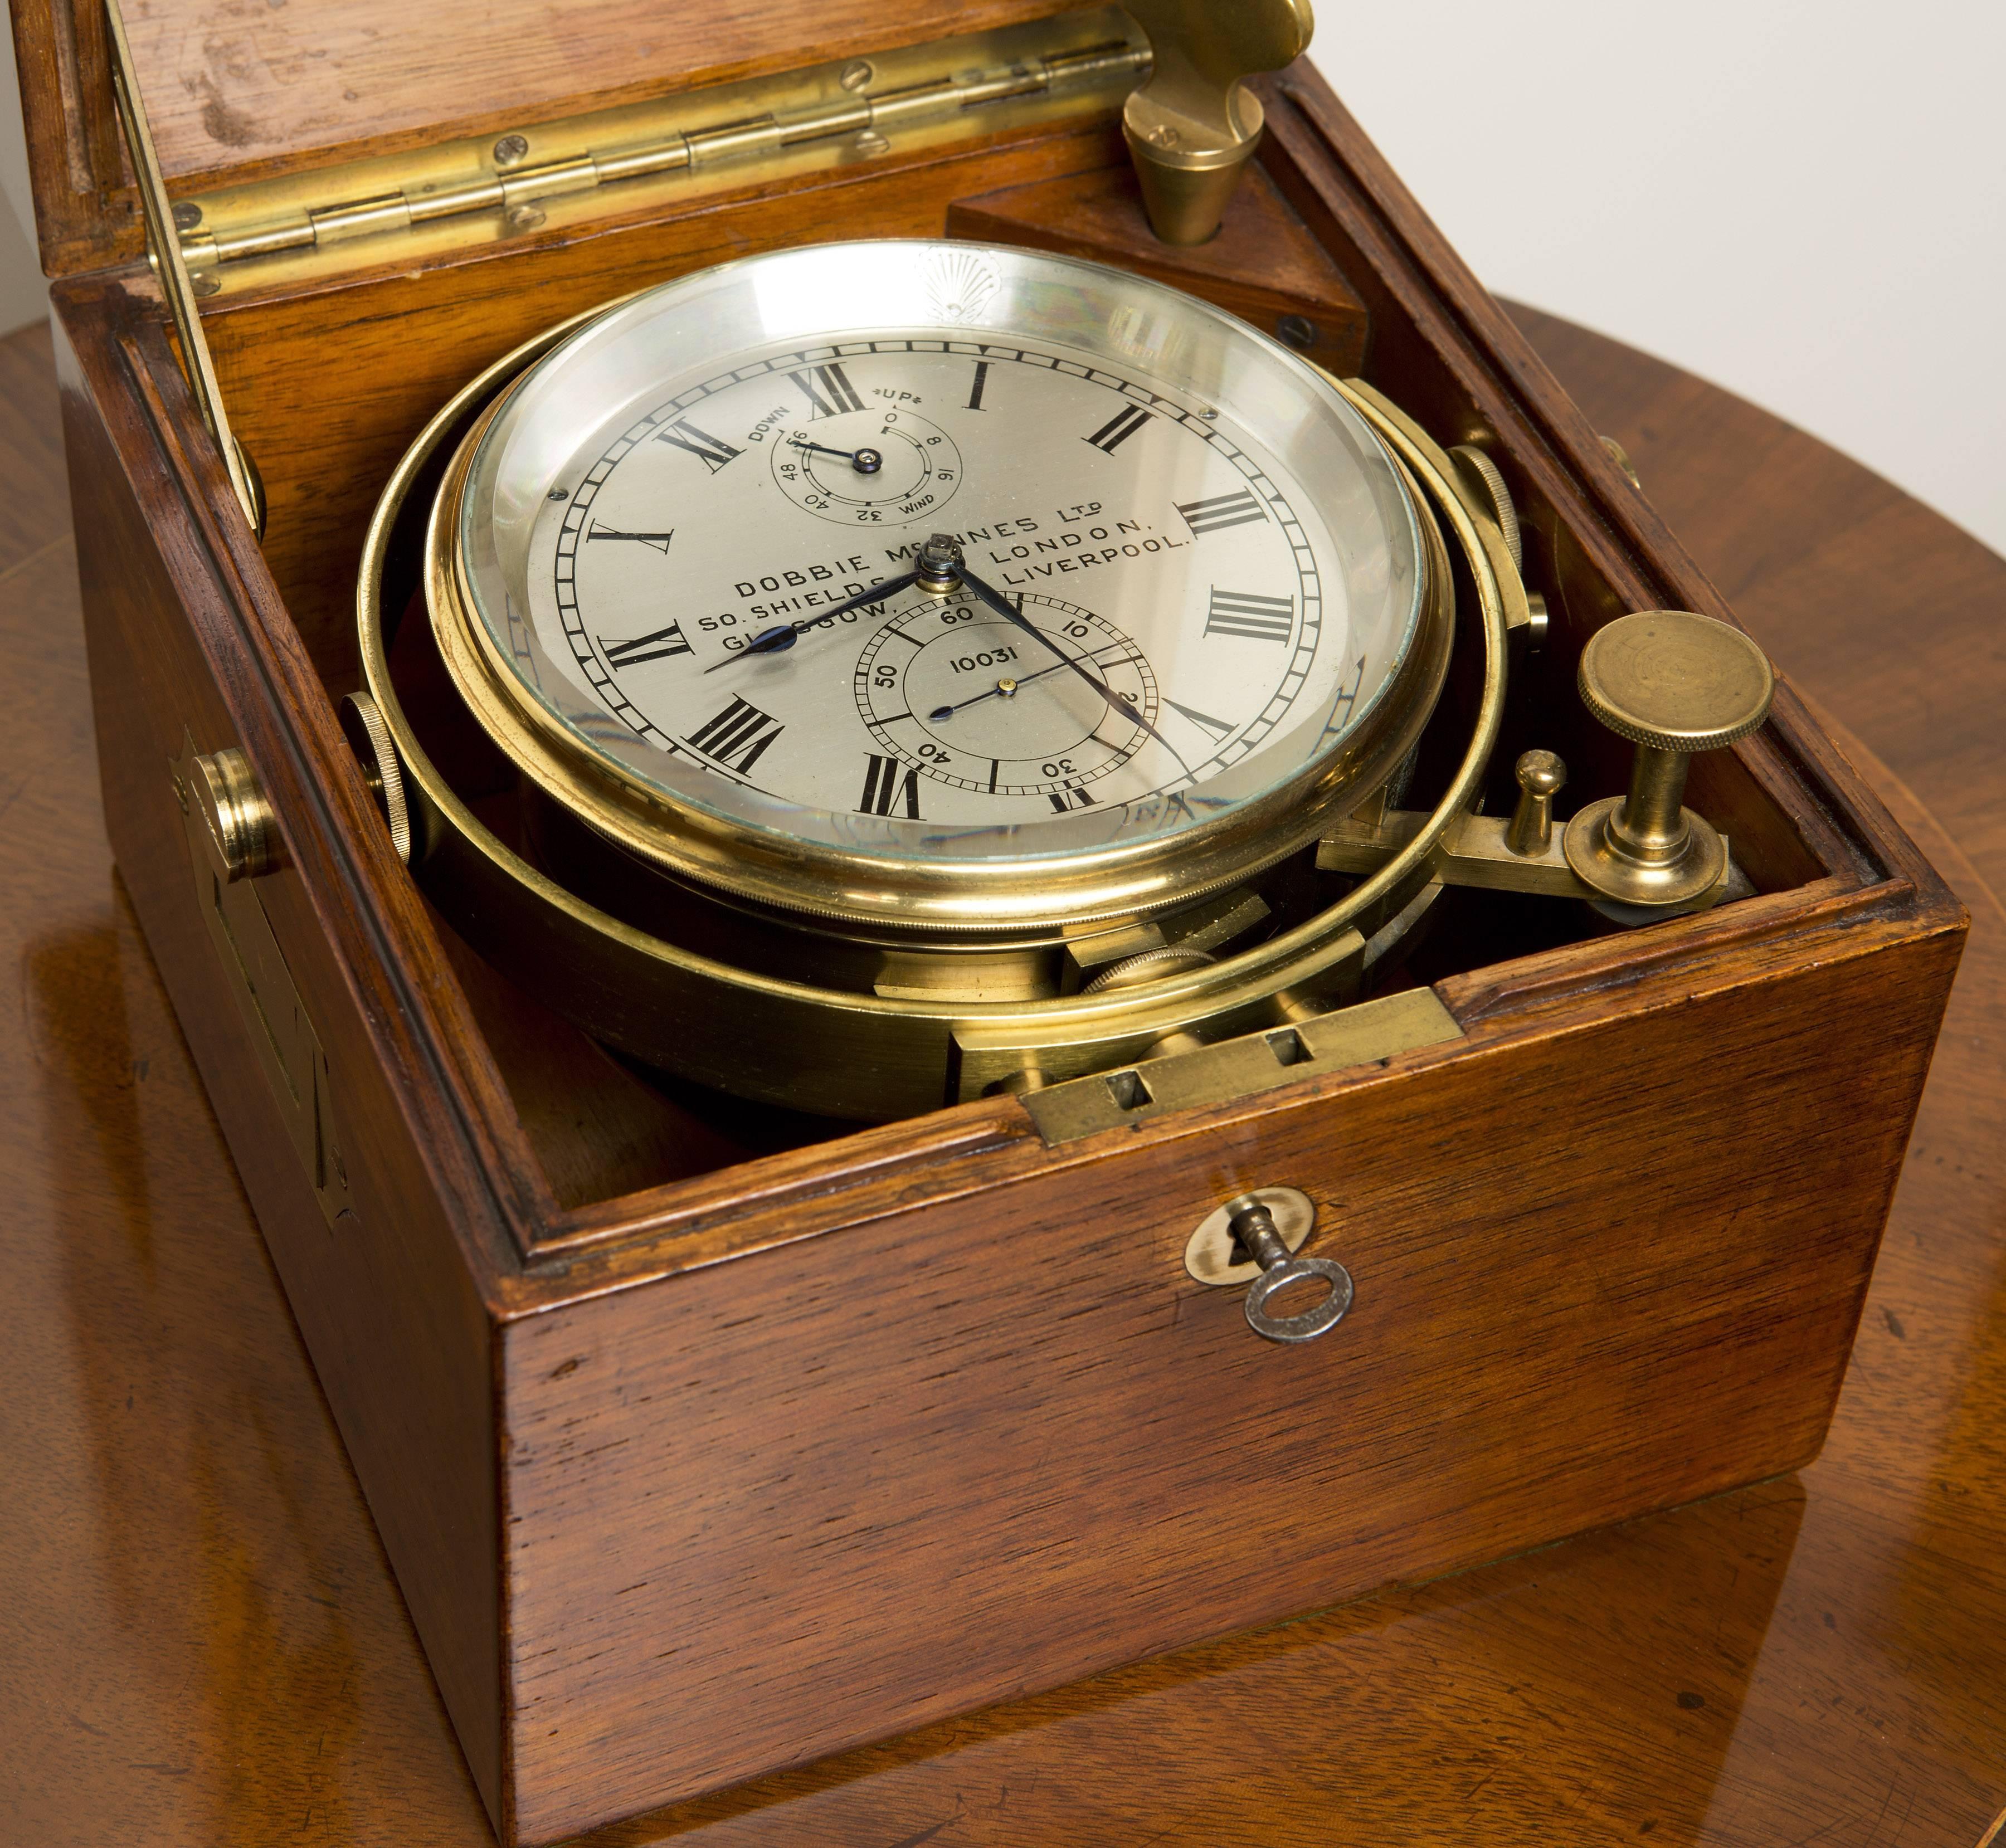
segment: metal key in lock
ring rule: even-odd
[[[1295,1255],[1315,1227],[1316,1209],[1308,1196],[1293,1188],[1265,1186],[1235,1197],[1213,1211],[1193,1233],[1186,1247],[1185,1268],[1195,1280],[1215,1287],[1248,1283],[1244,1310],[1250,1327],[1264,1339],[1281,1343],[1298,1343],[1317,1338],[1336,1326],[1352,1307],[1355,1287],[1346,1268],[1332,1258],[1304,1258]],[[1292,1285],[1319,1283],[1326,1287],[1323,1299],[1301,1311],[1286,1315],[1270,1312],[1267,1305],[1276,1295]]]

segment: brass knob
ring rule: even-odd
[[[1519,632],[1529,653],[1543,648],[1550,628],[1549,611],[1543,595],[1524,584],[1525,529],[1502,473],[1487,452],[1473,444],[1454,446],[1449,452],[1462,483],[1490,512],[1500,532],[1525,592],[1529,621]]]
[[[1515,811],[1506,832],[1506,845],[1511,852],[1521,857],[1533,857],[1546,853],[1552,840],[1554,798],[1566,784],[1566,769],[1563,760],[1552,752],[1535,749],[1523,753],[1514,768],[1520,792]]]
[[[1449,451],[1466,482],[1480,494],[1488,505],[1514,564],[1523,573],[1523,545],[1522,528],[1512,497],[1501,472],[1490,456],[1475,445],[1460,445]]]
[[[1726,873],[1726,847],[1710,823],[1681,805],[1691,755],[1727,745],[1757,730],[1768,714],[1774,693],[1774,675],[1763,651],[1736,628],[1692,612],[1656,610],[1624,616],[1596,633],[1582,654],[1578,678],[1579,694],[1591,714],[1636,747],[1628,792],[1586,805],[1569,822],[1562,842],[1566,858],[1578,877],[1605,897],[1621,903],[1659,906],[1690,903],[1718,888]]]
[[[216,872],[225,884],[264,875],[283,864],[283,851],[274,817],[248,758],[240,748],[231,747],[195,758],[184,788],[201,812]]]

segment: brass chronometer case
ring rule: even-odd
[[[551,23],[526,5],[403,19],[374,0],[273,14],[264,50],[194,80],[185,9],[15,2],[42,248],[51,273],[108,832],[486,1804],[504,1842],[542,1843],[1133,1660],[1792,1469],[1823,1441],[1964,930],[1962,911],[1665,530],[1623,457],[1590,428],[1307,63],[1302,0],[1137,0],[1128,9],[966,0],[938,17],[837,4],[711,19],[620,5]],[[556,329],[663,278],[791,243],[881,236],[1012,244],[1127,267],[1224,306],[1322,368],[1388,447],[1425,512],[1438,589],[1434,689],[1314,832],[1205,901],[1077,934],[1015,998],[941,995],[934,967],[843,946],[788,992],[760,959],[788,917],[702,892],[681,909],[537,804],[457,694],[433,643],[423,530],[459,439]]]

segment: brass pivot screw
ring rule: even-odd
[[[959,587],[961,583],[962,548],[950,534],[936,533],[922,544],[915,557],[916,580],[920,588],[934,595],[947,595]]]
[[[1520,791],[1515,811],[1506,832],[1505,843],[1511,852],[1524,858],[1546,853],[1552,840],[1554,798],[1565,785],[1567,772],[1562,759],[1551,752],[1536,749],[1523,753],[1516,762],[1515,773]]]
[[[1659,610],[1628,615],[1610,624],[1592,638],[1581,659],[1578,688],[1595,717],[1636,746],[1628,793],[1587,805],[1576,815],[1564,832],[1562,850],[1575,874],[1603,896],[1622,903],[1659,906],[1690,903],[1717,889],[1727,871],[1727,847],[1711,824],[1681,804],[1691,755],[1728,745],[1758,729],[1769,713],[1774,691],[1773,671],[1761,650],[1738,629],[1694,612]]]

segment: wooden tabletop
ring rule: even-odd
[[[1730,1843],[1739,1848],[1975,1848],[2006,1819],[2006,561],[1838,454],[1722,392],[1599,337],[1526,312],[1533,340],[1595,421],[1629,449],[1649,493],[1972,909],[1975,922],[1829,1444],[1800,1474],[1481,1569],[1121,1672],[604,1832],[593,1843],[849,1848],[1043,1845]],[[18,997],[0,1023],[0,1232],[9,1309],[0,1350],[0,1553],[12,1568],[0,1621],[0,1839],[28,1845],[486,1844],[492,1840],[372,1527],[104,845],[47,336],[37,330],[0,343],[0,606],[13,715],[0,756],[0,926]]]

